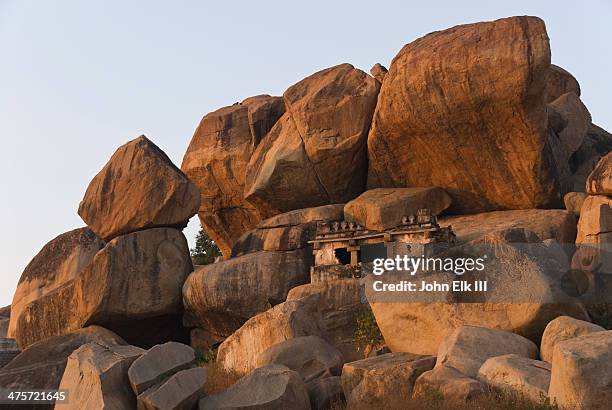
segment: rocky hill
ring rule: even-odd
[[[612,268],[608,257],[612,226],[612,135],[595,125],[580,97],[580,84],[569,72],[551,63],[551,48],[543,20],[535,17],[513,17],[490,22],[463,25],[432,33],[403,46],[387,68],[377,63],[368,74],[346,63],[321,70],[289,87],[282,96],[258,95],[205,115],[196,129],[179,169],[153,142],[142,135],[120,147],[88,186],[77,211],[87,226],[56,236],[30,261],[18,282],[11,306],[0,310],[0,388],[14,390],[69,389],[68,403],[39,402],[32,408],[103,409],[223,409],[458,408],[489,402],[485,408],[501,408],[510,395],[516,402],[584,409],[608,408],[612,393],[612,315]],[[372,294],[371,255],[407,255],[411,246],[455,258],[486,248],[492,264],[477,279],[490,282],[496,288],[475,298],[463,298],[452,291],[435,300],[380,298]],[[194,267],[182,229],[194,214],[224,255],[213,264]],[[444,281],[440,272],[430,269],[423,273]]]

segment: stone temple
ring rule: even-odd
[[[442,227],[438,224],[436,216],[432,214],[430,209],[419,209],[415,215],[408,215],[402,218],[402,222],[398,226],[382,231],[373,231],[353,222],[344,221],[318,222],[315,239],[308,242],[313,244],[314,264],[311,268],[311,279],[312,283],[334,279],[357,277],[361,277],[371,273],[373,261],[378,258],[393,258],[406,255],[416,257],[433,255],[452,246],[456,238],[451,226]]]

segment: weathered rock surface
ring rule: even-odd
[[[312,410],[327,410],[335,405],[341,405],[345,402],[345,398],[343,390],[340,376],[333,376],[320,379],[316,379],[306,384]]]
[[[548,70],[548,76],[545,91],[547,102],[552,102],[564,94],[572,92],[579,96],[581,95],[580,85],[573,75],[561,67],[551,64]]]
[[[130,388],[127,372],[133,361],[142,355],[145,351],[138,347],[126,345],[107,345],[94,342],[82,346],[74,351],[69,357],[59,386],[59,390],[67,390],[69,394],[67,403],[55,405],[55,409],[72,409],[76,410],[89,409],[100,409],[119,410],[132,409],[136,407],[136,399]]]
[[[272,365],[257,369],[241,379],[222,393],[202,398],[199,403],[199,410],[209,410],[222,409],[226,410],[253,409],[269,410],[280,409],[310,410],[309,396],[305,385],[300,376],[295,372],[283,366],[277,365]]]
[[[550,382],[551,372],[551,368],[550,364],[545,362],[526,358],[513,354],[489,358],[481,367],[478,373],[478,379],[482,382],[490,386],[498,389],[512,392],[524,397],[527,397],[536,402],[543,402],[548,396],[548,390]]]
[[[380,85],[374,78],[348,64],[342,64],[318,72],[289,87],[283,95],[287,111],[260,143],[250,160],[247,170],[244,197],[260,211],[285,212],[291,210],[347,201],[355,197],[363,191],[365,185],[366,155],[366,140]]]
[[[16,338],[20,346],[24,347],[44,338],[69,332],[91,324],[101,325],[116,332],[132,344],[147,347],[170,339],[183,337],[180,327],[180,316],[182,312],[182,285],[192,268],[187,242],[180,231],[170,228],[154,228],[121,236],[111,241],[95,255],[90,265],[76,278],[53,291],[25,306],[16,329]]]
[[[0,338],[6,338],[7,336],[10,321],[10,317],[11,307],[9,304],[8,306],[1,308],[0,309]]]
[[[346,361],[358,360],[363,358],[363,351],[359,351],[359,347],[353,342],[353,336],[355,332],[356,317],[364,306],[362,286],[359,279],[343,279],[324,282],[312,283],[299,286],[290,290],[287,297],[287,301],[299,299],[312,295],[318,295],[317,304],[322,316],[323,327],[327,338],[342,354]]]
[[[104,245],[103,241],[98,238],[89,228],[80,228],[62,234],[46,244],[27,266],[22,274],[16,289],[11,306],[11,319],[7,335],[14,338],[18,321],[25,306],[29,303],[38,299],[60,287],[80,275],[83,270],[89,265],[95,255]]]
[[[258,144],[285,111],[283,98],[261,95],[246,99],[242,103],[222,108],[204,116],[194,134],[183,160],[181,169],[200,189],[201,203],[198,213],[202,225],[220,248],[225,258],[229,257],[231,248],[241,235],[254,227],[262,219],[270,215],[262,214],[245,200],[243,196],[246,168],[252,154]]]
[[[547,121],[545,90],[550,62],[550,50],[544,22],[536,17],[512,17],[491,22],[463,25],[429,34],[403,47],[393,61],[381,89],[368,140],[369,175],[367,187],[437,186],[445,189],[453,199],[451,210],[458,212],[480,212],[492,210],[550,207],[559,204],[561,199],[555,185],[555,172],[550,165],[553,158],[546,144],[545,136]]]
[[[343,212],[345,204],[341,203],[308,208],[298,209],[274,216],[263,221],[258,224],[257,228],[266,228],[289,227],[311,222],[328,221],[343,220],[344,216]]]
[[[80,204],[78,213],[91,229],[101,238],[109,240],[121,235],[149,228],[170,226],[183,227],[192,216],[196,214],[200,204],[198,188],[176,167],[162,150],[144,136],[140,136],[119,148],[100,172],[91,181]]]
[[[571,157],[568,164],[572,175],[573,186],[571,190],[581,192],[585,190],[586,180],[602,157],[612,151],[612,135],[594,124],[590,124],[587,134],[581,146]]]
[[[560,342],[555,346],[553,356],[551,381],[549,391],[550,399],[556,401],[561,408],[600,409],[608,409],[612,398],[612,352],[612,331],[592,333]]]
[[[436,359],[432,356],[424,356],[407,353],[389,353],[386,354],[345,364],[342,373],[342,384],[348,407],[359,406],[366,408],[382,408],[397,400],[401,402],[409,401],[412,396],[414,383],[423,372],[433,369]]]
[[[340,352],[319,336],[305,336],[295,338],[273,345],[258,355],[256,362],[256,367],[262,367],[273,364],[283,365],[297,372],[303,379],[307,383],[315,379],[340,375],[344,361]]]
[[[370,74],[380,83],[382,83],[388,72],[388,69],[379,63],[376,63],[370,70]]]
[[[549,103],[548,109],[553,111],[562,118],[563,126],[558,126],[555,131],[558,141],[554,141],[561,146],[559,151],[561,155],[558,159],[558,161],[567,163],[572,154],[577,151],[583,142],[591,123],[591,115],[578,96],[573,92],[569,92],[562,95],[555,100]]]
[[[580,215],[580,210],[588,194],[581,192],[568,192],[564,197],[564,203],[566,210],[571,212],[578,216]]]
[[[0,340],[0,369],[1,369],[17,356],[21,351],[18,346],[14,339],[6,338],[2,337]]]
[[[135,394],[139,395],[148,389],[159,383],[163,382],[169,375],[191,367],[195,364],[195,351],[190,347],[180,343],[172,342],[168,342],[163,344],[154,346],[141,356],[135,360],[129,368],[128,373],[129,382]]]
[[[183,298],[185,309],[191,325],[200,327],[219,337],[227,337],[252,317],[284,301],[290,288],[309,282],[309,271],[313,258],[311,249],[305,248],[284,252],[256,252],[199,268],[189,276],[183,287]]]
[[[425,372],[418,377],[414,384],[414,390],[413,397],[420,397],[435,392],[441,394],[445,401],[452,403],[458,403],[467,402],[476,398],[486,392],[485,386],[477,380],[466,376],[454,368],[442,365],[443,366],[437,366],[432,370]]]
[[[547,326],[543,334],[541,344],[540,351],[541,359],[547,362],[552,362],[554,349],[557,344],[563,341],[584,335],[605,330],[604,328],[595,324],[585,321],[566,316],[561,316],[551,321]]]
[[[601,195],[594,195],[586,198],[581,209],[581,215],[578,222],[576,244],[596,244],[600,242],[606,242],[606,234],[612,231],[612,198]]]
[[[473,326],[462,326],[445,338],[439,347],[436,366],[446,366],[454,368],[469,377],[477,377],[479,369],[486,360],[492,357],[513,354],[526,358],[535,359],[538,355],[538,348],[533,342],[519,335],[513,333]]]
[[[217,357],[217,365],[226,370],[241,375],[247,374],[257,366],[257,357],[269,347],[293,338],[304,336],[319,336],[323,333],[320,313],[317,309],[315,296],[302,299],[284,302],[270,309],[251,318],[241,327],[224,341],[219,347]]]
[[[429,208],[434,216],[439,214],[451,205],[451,198],[443,189],[432,187],[427,188],[381,188],[369,190],[347,203],[344,209],[344,215],[346,220],[355,222],[369,229],[380,231],[395,227],[401,223],[403,217],[416,214],[419,209]]]
[[[490,282],[486,294],[479,294],[450,291],[421,294],[405,292],[372,292],[373,280],[380,280],[384,283],[396,283],[400,280],[409,280],[411,276],[391,271],[375,279],[369,276],[365,278],[366,295],[386,343],[392,351],[409,351],[421,354],[435,354],[439,345],[446,335],[462,325],[472,325],[518,333],[538,343],[547,323],[559,316],[565,315],[588,320],[586,310],[566,292],[564,275],[569,269],[567,253],[552,244],[546,245],[532,231],[522,228],[512,228],[487,235],[478,240],[453,248],[439,257],[451,256],[455,258],[486,254],[488,257],[483,271],[478,273],[477,279]],[[421,275],[424,281],[450,284],[454,278],[453,274],[428,272]],[[463,278],[469,281],[470,274]]]
[[[309,246],[308,241],[314,239],[316,231],[316,221],[304,224],[286,227],[264,228],[257,228],[246,233],[239,238],[232,248],[232,258],[255,252],[264,251],[290,251],[305,248]]]
[[[459,243],[468,242],[482,237],[493,232],[514,228],[525,228],[535,233],[541,240],[554,239],[561,244],[574,243],[576,236],[576,217],[568,211],[552,209],[529,209],[525,210],[499,211],[477,214],[456,216],[440,217],[438,222],[442,226],[451,225]]]
[[[586,189],[589,194],[596,195],[612,195],[612,153],[610,153],[601,158],[587,179],[586,185]]]
[[[121,338],[112,332],[99,326],[90,326],[68,334],[52,337],[34,344],[24,350],[7,365],[0,370],[0,387],[10,389],[58,389],[69,356],[74,350],[85,344],[93,342],[109,346],[126,344]]]
[[[165,381],[158,386],[153,387],[147,390],[138,396],[138,410],[190,410],[194,408],[200,398],[205,396],[205,390],[207,378],[207,370],[201,367],[188,369],[179,371],[171,376]]]

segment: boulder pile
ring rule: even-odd
[[[404,46],[387,68],[378,63],[367,73],[347,63],[324,69],[290,86],[281,96],[258,95],[205,115],[197,127],[179,169],[158,146],[142,135],[120,147],[90,183],[77,210],[87,226],[61,234],[44,246],[23,271],[10,306],[0,309],[0,389],[61,389],[70,391],[70,401],[54,404],[59,409],[246,409],[417,408],[423,400],[475,404],[497,392],[537,403],[555,403],[562,409],[608,409],[612,394],[612,283],[612,135],[595,125],[580,97],[580,84],[568,71],[551,64],[550,43],[543,20],[525,16],[459,26],[431,33]],[[445,257],[466,257],[487,249],[488,267],[479,277],[496,285],[490,292],[469,298],[444,290],[440,299],[385,298],[372,292],[373,282],[398,279],[397,272],[386,272],[384,279],[366,270],[376,258],[395,256],[413,244],[394,242],[393,236],[418,234],[421,248],[444,229],[449,241],[438,252]],[[211,264],[194,267],[182,229],[194,215],[224,255]],[[444,284],[450,280],[440,272],[430,268],[422,273]],[[40,403],[37,408],[51,408],[54,403]]]

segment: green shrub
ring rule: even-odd
[[[355,326],[355,330],[353,336],[353,342],[357,345],[359,350],[364,350],[366,357],[369,352],[384,345],[384,339],[371,309],[369,306],[364,306],[359,312],[356,317]]]

